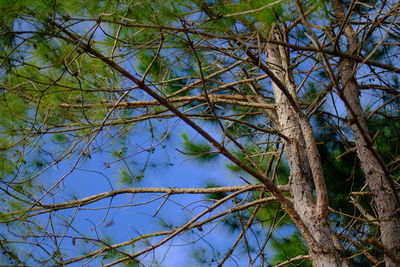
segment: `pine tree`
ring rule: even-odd
[[[149,261],[150,252],[169,245],[182,236],[191,240],[205,240],[205,235],[215,227],[237,235],[228,247],[195,247],[193,255],[202,265],[233,264],[235,255],[245,255],[249,265],[355,266],[384,264],[391,267],[400,264],[399,144],[398,42],[399,3],[395,1],[259,1],[194,0],[162,1],[131,0],[117,1],[15,1],[0,1],[0,54],[1,88],[0,109],[1,239],[2,262],[17,265],[64,265],[91,262],[111,266],[121,263],[136,266]],[[177,151],[194,167],[212,172],[217,168],[225,174],[231,172],[237,186],[224,186],[224,179],[215,183],[191,180],[191,174],[186,175],[191,188],[159,187],[144,187],[152,170],[164,170],[176,163],[162,158]],[[163,230],[141,233],[121,222],[119,231],[126,232],[125,241],[107,237],[108,229],[126,209],[134,213],[136,206],[152,207],[158,203],[153,216]],[[92,193],[95,187],[87,189],[83,195],[73,195],[69,190],[80,185],[72,177],[81,176],[83,170],[100,159],[105,162],[94,172],[108,181],[110,191]],[[184,223],[170,223],[164,211],[177,203],[184,207],[200,200],[192,194],[201,194],[206,200],[202,210],[193,209]],[[104,218],[90,226],[96,231],[81,231],[82,221],[90,221],[87,210],[102,210]],[[116,182],[105,175],[112,170],[118,175]],[[135,197],[144,193],[143,202]],[[148,200],[155,194],[160,194],[156,199]],[[176,127],[183,131],[178,137]]]

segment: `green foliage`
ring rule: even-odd
[[[137,54],[138,66],[138,70],[144,73],[148,67],[150,67],[149,72],[152,76],[153,75],[157,77],[160,73],[160,61],[158,60],[154,60],[154,59],[156,55],[155,54],[151,54],[146,51]]]
[[[140,182],[144,175],[136,175],[129,169],[119,169],[119,182],[122,184],[129,186],[133,186],[135,183],[136,182]]]
[[[219,0],[209,4],[209,10],[212,12],[213,16],[206,12],[212,19],[211,21],[207,23],[207,26],[217,33],[224,32],[236,31],[238,23],[239,22],[245,25],[258,24],[259,28],[264,30],[266,28],[276,21],[278,16],[283,16],[283,10],[280,3],[267,7],[265,6],[276,1],[272,0],[248,0],[232,1],[228,4],[224,1]],[[201,2],[202,1],[197,1],[199,7]]]
[[[0,212],[0,220],[1,222],[10,220],[11,219],[13,218],[9,215],[8,215],[5,213]]]
[[[212,193],[206,194],[206,199],[215,200],[219,200],[227,196],[227,194],[223,192],[218,192],[220,193]],[[215,188],[219,187],[219,185],[212,183],[210,183],[206,185],[206,188]]]
[[[53,140],[59,143],[65,143],[69,141],[68,137],[64,134],[56,134],[52,136]]]
[[[394,179],[398,179],[400,176],[400,169],[396,163],[400,156],[400,123],[397,118],[398,118],[400,113],[395,111],[393,116],[384,117],[377,116],[370,120],[371,131],[374,135],[374,146],[376,150],[380,153],[380,155],[385,162],[389,162],[388,167],[389,172],[391,173]]]
[[[257,220],[267,229],[271,227],[281,227],[288,226],[293,224],[292,220],[287,215],[280,207],[279,203],[273,202],[269,202],[267,203],[262,205],[258,210],[256,216]],[[257,194],[255,194],[254,198],[257,199]]]
[[[187,80],[185,79],[180,79],[166,84],[162,87],[165,91],[166,94],[172,94],[176,92],[181,89],[184,86],[187,84]],[[172,79],[177,77],[179,76],[172,72],[170,72],[169,79],[173,80]],[[187,95],[187,92],[183,91],[183,92],[176,94],[176,96],[183,96]]]
[[[183,142],[184,149],[183,152],[189,156],[194,158],[199,161],[202,162],[208,161],[214,159],[218,156],[218,153],[212,151],[212,147],[208,144],[203,142],[197,143],[195,143],[189,140],[188,136],[184,133],[181,134],[181,135]]]
[[[0,96],[0,103],[2,103],[0,106],[0,126],[7,131],[14,133],[14,131],[18,131],[23,129],[26,124],[23,120],[25,117],[28,108],[27,104],[20,96],[13,94],[6,93],[2,92]]]
[[[13,137],[6,139],[0,140],[0,182],[6,182],[10,180],[19,181],[15,186],[27,186],[28,188],[32,185],[30,180],[26,181],[24,179],[19,180],[13,177],[19,173],[23,173],[20,169],[27,167],[31,167],[30,164],[26,164],[31,161],[28,159],[23,147],[19,147],[14,144],[14,142],[21,142],[19,138],[24,139],[18,136],[19,137]],[[16,133],[14,132],[11,134],[16,135]]]
[[[271,247],[276,253],[272,258],[269,263],[273,266],[277,264],[288,260],[301,255],[307,255],[308,251],[306,246],[301,238],[301,236],[298,232],[294,232],[293,234],[288,237],[280,238],[272,238],[271,243]],[[312,266],[311,262],[307,259],[302,259],[304,260],[296,261],[287,266],[302,266],[300,267]]]
[[[112,245],[116,241],[104,239],[98,231],[81,232],[75,221],[82,222],[81,214],[92,209],[77,207],[75,216],[61,210],[45,209],[46,205],[80,198],[77,193],[69,195],[62,191],[70,186],[69,173],[61,179],[59,173],[70,167],[74,170],[84,168],[103,152],[111,155],[113,162],[100,165],[113,173],[116,181],[108,181],[122,187],[140,186],[147,166],[160,167],[160,163],[149,162],[150,155],[157,155],[155,143],[164,148],[169,140],[160,138],[156,128],[164,122],[170,127],[172,113],[165,112],[165,107],[148,103],[138,108],[129,106],[129,101],[149,101],[149,97],[130,80],[118,73],[119,66],[140,80],[143,73],[148,70],[144,84],[169,100],[193,120],[204,119],[215,123],[214,114],[242,120],[243,124],[220,118],[226,129],[220,133],[227,149],[248,167],[267,176],[276,184],[287,184],[289,175],[284,152],[278,161],[279,149],[283,147],[278,137],[259,130],[276,127],[260,108],[228,104],[209,104],[204,101],[171,100],[177,96],[204,96],[205,89],[211,94],[244,96],[257,94],[269,103],[275,103],[269,80],[240,83],[245,79],[258,77],[263,73],[258,63],[265,63],[267,50],[263,39],[276,22],[281,22],[282,40],[288,43],[287,50],[292,59],[288,60],[296,87],[304,78],[299,94],[301,104],[309,104],[316,100],[330,80],[320,56],[309,49],[302,51],[297,46],[312,46],[292,1],[269,0],[175,0],[124,0],[120,1],[86,0],[57,1],[53,0],[0,0],[0,178],[2,210],[0,220],[15,219],[1,235],[0,260],[15,265],[63,265],[59,261],[70,248],[63,250],[64,244],[60,235],[80,234],[79,246],[89,253],[102,242]],[[329,192],[330,207],[353,216],[361,216],[349,199],[350,192],[361,189],[365,182],[350,139],[351,134],[340,118],[334,118],[323,105],[310,119],[314,128],[323,165],[324,176]],[[381,93],[376,97],[383,103],[388,103],[369,118],[368,122],[373,139],[373,148],[380,154],[394,180],[400,176],[398,164],[400,127],[398,102],[394,96],[399,85],[398,75],[383,77],[389,69],[373,67],[366,61],[353,70],[364,74],[358,78],[360,84],[367,82],[383,84],[392,95]],[[324,34],[341,32],[327,0],[300,1],[315,34],[325,49],[335,51],[325,55],[334,72],[342,65],[336,53],[346,47],[341,37]],[[255,235],[276,227],[283,232],[293,223],[276,201],[258,206],[254,224],[247,230]],[[368,18],[362,18],[366,33],[359,54],[395,67],[396,46],[382,43],[380,31],[368,31]],[[307,249],[299,234],[295,233],[285,238],[274,236],[271,246],[274,253],[269,264],[274,265],[295,256],[307,254]],[[188,157],[206,163],[216,159],[219,154],[209,143],[190,138],[182,132],[183,153]],[[220,224],[233,232],[240,232],[255,210],[251,209],[229,214]],[[368,5],[382,5],[380,1],[365,1],[354,5],[349,19],[356,22],[367,12],[379,17]],[[127,256],[122,247],[95,256],[106,263]],[[349,232],[356,231],[378,236],[378,229],[374,225],[352,222]],[[333,230],[339,230],[353,218],[331,213],[329,220]],[[267,192],[258,193],[248,192],[245,198],[242,194],[232,201],[236,205],[272,195]],[[213,264],[216,253],[211,257],[201,249],[192,254],[202,264]],[[151,149],[143,149],[134,160],[146,162],[140,167],[127,160],[143,143],[150,144]],[[359,202],[369,213],[374,214],[371,195],[359,197]],[[176,222],[157,216],[162,228],[170,229],[177,226]],[[225,197],[229,193],[215,193],[204,196],[214,202]],[[398,37],[388,27],[387,42],[398,44]],[[227,162],[226,167],[240,176],[243,171],[240,167]],[[85,44],[104,56],[98,57],[84,49]],[[297,266],[310,266],[310,261],[305,260],[292,263]],[[123,263],[127,266],[141,266],[139,262],[133,260]],[[244,147],[241,151],[230,140],[231,136]],[[18,252],[10,243],[22,244],[23,252]],[[204,130],[214,129],[212,125],[200,122]],[[354,262],[365,264],[364,258],[357,257]],[[206,187],[217,187],[224,183],[219,181]],[[377,73],[376,77],[367,79],[368,72]],[[266,63],[272,71],[280,66]],[[256,59],[243,59],[254,52]],[[26,263],[19,259],[20,254],[29,259]],[[228,67],[235,62],[241,63],[232,69]],[[351,247],[348,251],[355,254],[359,251]],[[144,127],[143,121],[149,122],[150,128]],[[81,157],[83,148],[89,150]],[[379,28],[380,24],[374,24],[373,29]],[[250,245],[247,252],[254,253]],[[308,68],[316,62],[315,69]],[[9,214],[25,214],[17,217]],[[45,249],[40,248],[42,239]]]
[[[114,260],[120,257],[120,253],[116,250],[113,249],[109,250],[108,250],[104,253],[103,254],[102,259],[105,260]]]
[[[126,267],[134,267],[143,266],[140,262],[139,260],[135,259],[130,259],[130,260],[123,262],[123,266]]]
[[[197,266],[201,265],[202,266],[211,266],[215,265],[215,261],[211,252],[211,251],[208,250],[202,247],[198,248],[195,248],[191,253],[193,258],[197,264],[195,265]]]
[[[316,123],[319,128],[316,138],[319,143],[318,147],[321,158],[325,179],[328,187],[330,188],[328,194],[331,205],[334,209],[339,209],[344,212],[352,213],[354,208],[352,204],[348,202],[348,197],[353,188],[349,186],[350,182],[354,188],[362,186],[364,180],[363,179],[362,174],[358,166],[353,162],[357,159],[355,153],[348,153],[344,154],[348,148],[341,138],[340,133],[327,125],[328,118],[321,115],[316,116]]]
[[[305,88],[305,91],[301,97],[301,102],[309,104],[313,102],[318,96],[321,92],[321,91],[314,82],[310,82]]]
[[[232,213],[234,214],[230,214],[224,218],[223,223],[224,227],[226,227],[229,231],[234,232],[240,230],[241,230],[241,226],[239,218],[237,214],[238,213]],[[244,215],[246,215],[245,213]]]
[[[118,150],[113,151],[111,152],[111,156],[118,158],[122,158],[126,155],[127,149],[127,148],[125,145],[123,146]]]
[[[235,135],[243,135],[251,133],[254,129],[244,124],[226,122],[226,129],[230,134]],[[238,107],[234,107],[233,110],[234,112],[242,114],[246,114],[247,112],[251,112],[255,110],[254,108],[246,108],[248,109]],[[242,121],[253,123],[256,121],[256,117],[249,115],[242,115],[241,118]],[[251,134],[246,137],[251,138],[252,136]]]
[[[252,168],[257,171],[261,170],[263,172],[267,171],[268,168],[271,171],[278,163],[277,170],[277,181],[284,184],[287,180],[289,174],[287,165],[280,163],[276,162],[278,153],[275,151],[268,151],[273,149],[271,148],[265,148],[257,145],[253,143],[248,143],[244,149],[245,153],[242,151],[231,151],[238,158],[243,162]],[[243,170],[239,167],[234,164],[228,163],[227,162],[226,167],[233,172],[242,172]],[[253,165],[256,164],[257,168]]]
[[[276,19],[282,15],[283,11],[280,4],[275,4],[271,7],[266,7],[260,10],[260,8],[277,1],[273,0],[241,0],[238,4],[234,4],[230,5],[226,13],[229,14],[238,13],[237,19],[253,19],[257,22],[263,23],[263,26],[269,25],[276,21]],[[259,10],[259,11],[256,11],[249,13],[248,12],[253,10]],[[243,12],[245,14],[239,14]]]

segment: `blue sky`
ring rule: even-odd
[[[76,213],[73,226],[93,239],[97,237],[110,239],[114,242],[123,242],[138,235],[166,229],[159,224],[163,220],[176,226],[180,226],[193,216],[202,211],[210,202],[204,201],[204,195],[171,196],[158,212],[156,217],[153,217],[165,198],[160,198],[161,195],[127,194],[113,198],[111,204],[109,198],[84,207]],[[140,167],[150,154],[149,164],[140,183],[135,181],[134,186],[143,187],[203,187],[208,183],[227,185],[239,185],[244,183],[236,174],[232,173],[224,166],[225,160],[219,157],[211,162],[199,162],[181,153],[177,149],[182,150],[182,140],[180,136],[182,132],[186,132],[191,140],[202,141],[191,129],[179,122],[165,143],[156,147],[154,152],[150,153],[144,152],[125,159],[132,172],[140,172]],[[90,159],[86,157],[82,160],[77,169],[62,182],[59,190],[55,190],[55,201],[66,201],[72,198],[80,198],[127,186],[119,182],[120,178],[120,168],[127,169],[122,160],[112,164],[108,168],[106,164],[116,160],[108,153],[114,150],[110,148],[107,152],[93,153]],[[239,233],[233,234],[218,225],[205,226],[203,232],[197,231],[194,236],[183,235],[155,250],[154,259],[151,253],[144,258],[145,266],[156,266],[154,260],[161,262],[161,266],[196,266],[192,256],[193,247],[201,245],[211,252],[212,250],[209,242],[214,246],[226,251]],[[51,168],[40,177],[48,185],[54,183],[69,170],[74,159],[72,158]],[[132,150],[128,149],[127,154],[138,151],[149,145],[146,131],[139,132],[128,138],[127,143],[133,146]],[[129,203],[140,203],[159,198],[154,202],[133,207],[122,207],[109,209],[95,210],[99,207],[106,207],[110,205],[125,205]],[[64,245],[72,251],[79,249],[79,240],[73,247],[71,239],[65,238]],[[58,212],[72,218],[75,211],[71,210]],[[70,229],[67,234],[76,235],[76,232]],[[44,201],[52,201],[50,196],[46,196]],[[206,233],[205,241],[198,237]],[[89,261],[89,267],[99,261]],[[81,266],[83,261],[71,266]],[[51,147],[51,142],[45,145]],[[240,262],[240,258],[235,259]]]

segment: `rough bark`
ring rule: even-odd
[[[359,160],[368,185],[373,195],[374,200],[379,218],[379,222],[382,242],[383,246],[395,255],[400,255],[400,218],[398,198],[391,182],[391,178],[377,152],[373,149],[365,115],[361,107],[357,82],[354,76],[356,69],[357,63],[349,59],[344,59],[339,70],[339,73],[341,78],[340,82],[342,87],[338,92],[339,96],[344,100],[347,111],[348,111],[349,125],[352,130]],[[350,25],[346,24],[342,30],[347,40],[348,49],[347,53],[354,55],[358,54],[360,44],[356,34]],[[339,0],[332,0],[333,7],[337,18],[341,21],[345,21],[346,18],[342,4]],[[385,262],[386,266],[394,267],[399,265],[390,257],[389,253],[385,253]]]
[[[305,116],[293,102],[298,103],[294,84],[291,77],[288,64],[288,54],[285,49],[269,42],[267,46],[267,61],[271,67],[273,73],[282,83],[286,87],[284,89],[276,83],[272,82],[273,89],[276,101],[276,109],[278,117],[279,127],[283,134],[288,137],[288,141],[285,141],[286,155],[290,171],[290,179],[289,184],[293,199],[295,209],[315,239],[315,244],[309,244],[310,254],[314,266],[346,266],[347,264],[341,258],[334,241],[333,234],[329,227],[327,220],[328,200],[327,195],[327,191],[323,177],[319,154],[317,150],[315,139],[311,126]],[[293,100],[289,101],[287,93],[289,93]]]

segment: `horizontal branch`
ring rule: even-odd
[[[153,237],[173,234],[176,230],[181,227],[178,227],[173,229],[159,232],[146,234],[136,237],[124,242],[104,247],[81,256],[64,261],[62,264],[65,265],[86,259],[87,258],[98,256],[105,252],[129,245],[141,240],[146,239]],[[266,198],[262,198],[247,203],[240,206],[236,206],[216,214],[196,223],[193,223],[185,229],[188,230],[200,227],[214,220],[227,215],[238,211],[245,210],[253,206],[259,205],[268,202],[277,200],[275,197],[270,197]],[[130,259],[131,258],[124,258],[123,262]]]
[[[229,95],[215,94],[208,96],[211,103],[231,104],[241,106],[254,107],[266,109],[275,109],[275,104],[258,103],[260,96],[250,95]],[[113,107],[129,109],[136,108],[140,108],[161,105],[157,100],[152,100],[150,101],[134,101],[122,102],[117,105],[114,103],[107,103],[85,104],[75,104],[63,103],[58,106],[66,108],[91,108],[100,106],[109,108]],[[206,101],[206,98],[203,94],[198,96],[188,96],[169,98],[170,103],[183,102],[202,101]],[[242,100],[247,100],[246,102]]]
[[[47,205],[43,205],[32,208],[27,211],[21,210],[3,214],[5,217],[17,215],[23,213],[30,212],[43,211],[47,212],[73,208],[76,207],[81,207],[98,201],[106,198],[124,194],[151,193],[162,193],[170,195],[177,194],[207,194],[214,193],[235,192],[240,190],[251,191],[262,191],[266,190],[265,186],[261,184],[253,185],[230,186],[226,187],[204,188],[161,188],[149,187],[137,188],[135,187],[119,189],[101,193],[80,199],[76,200],[53,204]],[[288,191],[287,186],[283,185],[277,187],[282,191]],[[7,223],[14,220],[13,219],[9,220],[0,221],[0,223]]]
[[[306,259],[310,259],[310,255],[301,255],[297,256],[286,261],[280,263],[275,266],[277,267],[285,266],[293,262]]]
[[[245,125],[258,131],[269,134],[276,135],[286,140],[288,140],[286,136],[284,135],[278,130],[272,128],[266,129],[245,121],[238,119],[232,117],[239,117],[245,115],[258,115],[263,113],[261,112],[252,112],[250,113],[241,113],[225,116],[217,116],[218,119],[234,122],[243,125]],[[119,125],[136,123],[147,120],[154,119],[168,119],[176,116],[173,114],[160,114],[167,111],[165,109],[164,111],[151,114],[147,114],[134,117],[130,117],[106,122],[103,126],[114,126]],[[48,134],[59,133],[72,132],[91,128],[98,127],[98,123],[85,124],[75,123],[70,124],[54,126],[50,128],[45,129],[32,133],[34,135]],[[201,119],[208,120],[212,120],[216,118],[213,115],[205,114],[196,114],[188,113],[187,116],[191,118]]]

